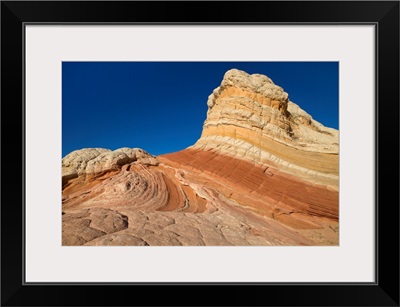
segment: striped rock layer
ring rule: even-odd
[[[193,146],[178,152],[155,157],[141,149],[122,148],[114,151],[98,148],[89,148],[72,152],[62,160],[62,175],[63,245],[155,245],[182,246],[205,245],[213,246],[230,245],[241,246],[256,245],[260,246],[279,245],[337,245],[339,241],[338,220],[338,131],[324,127],[288,99],[288,95],[268,77],[259,74],[251,75],[235,69],[227,72],[220,86],[211,94],[207,103],[209,108],[201,137]]]
[[[221,85],[210,95],[207,103],[209,108],[201,137],[193,147],[194,149],[209,150],[225,153],[257,164],[276,167],[286,172],[315,183],[329,185],[333,188],[338,188],[338,130],[324,127],[298,106],[288,99],[288,94],[284,92],[282,88],[274,84],[268,77],[257,74],[250,75],[242,71],[232,69],[226,73]]]

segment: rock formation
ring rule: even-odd
[[[207,102],[209,109],[201,137],[192,149],[210,150],[222,152],[260,164],[271,166],[276,166],[288,173],[294,174],[312,182],[329,184],[333,186],[337,185],[338,175],[338,131],[324,126],[312,119],[312,117],[288,99],[288,94],[284,92],[282,88],[274,84],[268,77],[257,74],[249,75],[236,69],[232,69],[226,73],[221,85],[213,91]]]
[[[226,73],[220,86],[209,96],[207,116],[200,139],[192,146],[181,151],[156,157],[140,149],[123,148],[113,151],[99,148],[78,150],[71,153],[62,160],[62,175],[63,245],[234,245],[238,246],[255,245],[338,245],[338,131],[323,126],[290,100],[287,93],[265,76],[257,74],[249,75],[233,68]]]

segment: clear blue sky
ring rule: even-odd
[[[213,89],[219,86],[226,71],[232,68],[243,70],[251,74],[256,73],[265,74],[289,94],[289,99],[297,104],[315,119],[326,126],[338,129],[338,82],[339,64],[335,62],[62,62],[62,157],[74,150],[93,147],[100,147],[114,150],[121,147],[139,147],[154,155],[178,151],[194,144],[201,135],[203,122],[206,118],[207,107],[206,102]]]

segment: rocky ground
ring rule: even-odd
[[[62,159],[62,217],[63,245],[218,246],[233,245],[237,246],[302,245],[337,245],[339,241],[338,166],[338,131],[321,125],[298,106],[289,100],[287,94],[267,77],[260,75],[249,75],[236,69],[227,72],[220,86],[211,94],[207,103],[209,108],[202,135],[198,142],[185,150],[156,157],[139,148],[123,148],[113,151],[100,148],[88,148],[72,152]]]

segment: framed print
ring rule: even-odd
[[[150,2],[23,2],[3,1],[2,6],[2,211],[1,294],[3,306],[156,305],[399,306],[399,214],[398,197],[399,5],[398,1],[312,2]],[[167,294],[185,290],[193,302]],[[140,295],[142,290],[164,292],[168,295]]]

